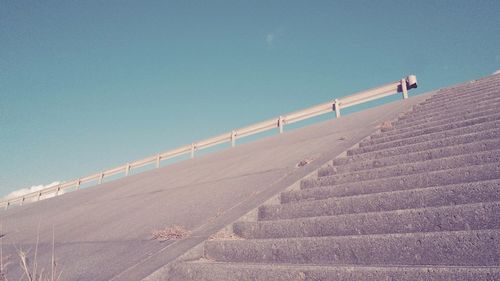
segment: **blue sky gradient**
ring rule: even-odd
[[[419,93],[488,75],[500,68],[500,1],[120,1],[0,1],[0,196],[23,187],[76,178],[272,117],[392,81],[411,73],[416,74],[420,82]]]

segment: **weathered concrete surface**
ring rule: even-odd
[[[139,280],[173,260],[217,231],[235,220],[311,172],[375,131],[377,126],[384,121],[396,118],[400,112],[408,111],[411,106],[427,98],[431,95],[423,95],[342,117],[341,119],[324,122],[209,155],[182,162],[163,168],[147,172],[21,207],[17,207],[0,213],[4,234],[4,255],[10,255],[13,262],[6,270],[10,280],[17,280],[16,261],[13,256],[13,245],[24,248],[34,248],[38,225],[40,238],[39,263],[47,268],[50,257],[50,244],[53,228],[55,232],[57,264],[63,271],[62,280]],[[174,225],[182,225],[193,233],[189,238],[174,242],[159,242],[150,240],[152,230]],[[296,164],[305,159],[313,160],[311,164],[298,168]]]
[[[316,195],[315,197],[329,196],[330,198],[312,201],[301,201],[289,204],[269,205],[261,206],[259,210],[259,218],[263,220],[289,219],[294,218],[317,216],[326,216],[370,212],[375,212],[413,208],[419,208],[448,205],[453,204],[463,204],[481,202],[496,201],[500,201],[500,192],[497,192],[500,186],[500,179],[490,181],[423,188],[417,185],[413,189],[382,192],[363,190],[358,189],[359,193],[354,193],[356,190],[351,191],[347,194],[334,193],[336,187],[330,187],[325,189],[319,188],[313,188],[292,193],[288,193],[288,202],[292,195],[296,199],[305,197],[304,195]],[[305,191],[311,191],[304,194]],[[308,200],[312,197],[306,197]]]
[[[332,161],[336,165],[346,164],[353,162],[374,159],[398,155],[404,155],[408,153],[420,152],[425,150],[441,148],[462,144],[470,144],[474,145],[473,143],[478,140],[492,140],[500,137],[500,131],[496,129],[500,124],[500,122],[495,124],[485,124],[470,126],[475,128],[473,128],[472,132],[467,132],[462,135],[446,137],[439,139],[431,138],[427,138],[422,142],[418,142],[414,144],[403,144],[402,146],[388,147],[384,147],[382,150],[359,154],[353,153],[348,157],[337,158]],[[352,149],[354,152],[356,149]]]
[[[297,265],[286,265],[274,264],[270,265],[242,264],[207,262],[192,262],[190,263],[180,264],[175,270],[180,272],[184,276],[186,280],[209,281],[215,280],[220,281],[248,280],[259,281],[267,281],[271,280],[276,281],[317,281],[330,280],[341,281],[378,280],[391,280],[404,281],[427,280],[468,281],[495,281],[500,280],[500,269],[497,267],[462,267],[430,266],[414,266],[410,267],[400,266],[372,266],[368,267],[348,266],[325,266]]]
[[[379,167],[363,171],[357,171],[324,175],[322,177],[328,177],[329,181],[338,184],[357,181],[361,181],[406,175],[428,172],[439,170],[460,168],[469,165],[469,166],[500,162],[500,150],[490,150],[492,151],[479,152],[434,159],[418,162],[395,165],[392,167]]]
[[[494,202],[454,205],[413,209],[401,209],[389,211],[361,213],[333,216],[319,216],[270,221],[244,222],[244,221],[233,224],[233,232],[244,239],[284,238],[291,237],[305,237],[338,236],[395,233],[428,232],[437,231],[451,231],[500,228],[500,201]]]
[[[487,229],[485,230],[477,230],[463,231],[392,234],[314,237],[248,240],[211,240],[205,242],[205,254],[208,259],[225,262],[240,262],[318,264],[363,265],[437,265],[460,266],[498,266],[500,254],[500,231]]]
[[[364,141],[360,143],[360,147],[364,147],[376,144],[379,144],[403,139],[416,137],[422,135],[427,135],[433,133],[447,131],[467,127],[472,125],[498,121],[500,120],[500,113],[496,112],[494,114],[487,116],[470,119],[459,122],[450,122],[432,127],[430,123],[429,126],[419,129],[408,131],[399,132],[399,130],[393,134],[387,132],[385,137],[377,138],[372,139]]]
[[[403,139],[399,139],[357,148],[349,150],[347,154],[350,156],[351,155],[364,153],[379,150],[397,147],[406,147],[407,145],[431,141],[435,141],[455,136],[459,137],[464,135],[497,128],[500,126],[500,118],[499,120],[489,121],[482,123],[474,124],[470,126],[454,128],[447,130],[443,131],[439,131],[425,135],[407,136]]]
[[[290,280],[431,280],[435,281],[464,280],[498,280],[500,267],[500,155],[498,149],[500,142],[500,116],[494,105],[477,107],[473,100],[499,99],[500,74],[448,89],[439,90],[437,94],[397,119],[408,121],[394,126],[384,123],[380,133],[374,134],[317,171],[316,175],[303,179],[293,188],[280,193],[279,201],[269,201],[259,207],[257,217],[243,217],[232,225],[233,236],[216,238],[203,242],[203,254],[188,257],[172,266],[167,279],[172,281],[227,280],[283,280],[283,275]],[[475,110],[482,114],[471,114]]]
[[[391,156],[384,158],[353,161],[334,166],[332,165],[320,168],[318,172],[318,176],[325,176],[337,173],[344,173],[350,171],[352,172],[397,165],[444,158],[454,156],[500,149],[500,141],[496,139],[486,139],[486,140],[463,144],[427,150],[428,151],[423,151]]]

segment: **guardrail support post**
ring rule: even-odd
[[[279,132],[280,134],[283,133],[284,125],[284,120],[282,116],[279,116],[278,123]]]
[[[20,205],[23,206],[25,199],[25,198],[24,196],[21,200],[21,201]]]
[[[408,97],[408,93],[406,79],[401,79],[400,84],[401,82],[401,87],[402,91],[403,99],[407,99]]]
[[[103,180],[104,176],[104,173],[101,172],[101,173],[98,180],[98,184],[101,184]]]
[[[56,196],[60,195],[59,194],[60,188],[61,188],[59,184],[56,190],[55,195]]]
[[[5,210],[7,210],[9,206],[10,202],[7,202],[5,206]]]
[[[191,146],[191,158],[194,158],[195,149],[196,147],[194,143],[192,143]]]
[[[340,116],[340,103],[338,99],[335,99],[334,104],[335,111],[336,117],[337,118],[341,117]]]
[[[128,176],[130,171],[131,167],[130,163],[127,163],[125,170],[125,176]]]
[[[78,179],[76,183],[76,188],[77,190],[80,189],[81,181],[81,179]]]
[[[37,201],[40,201],[42,193],[40,192],[39,192],[37,197]]]
[[[235,147],[236,143],[236,132],[234,129],[231,133],[231,146],[234,147]]]
[[[160,161],[161,159],[160,154],[157,154],[156,159],[156,168],[159,168],[160,166]]]

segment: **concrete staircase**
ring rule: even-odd
[[[177,263],[171,270],[170,280],[211,280],[215,281],[236,280],[353,280],[500,280],[500,74],[484,79],[440,91],[367,139],[328,166],[319,170],[317,178],[302,180],[300,189],[280,193],[280,204],[259,207],[258,221],[243,221],[234,223],[233,230],[241,239],[211,240],[204,242],[204,259]]]

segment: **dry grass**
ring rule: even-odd
[[[56,281],[60,280],[62,271],[58,271],[55,256],[55,235],[53,230],[52,242],[52,246],[51,267],[50,271],[45,271],[45,269],[38,266],[38,256],[39,234],[39,226],[38,228],[37,237],[34,254],[31,256],[29,251],[25,251],[22,249],[17,249],[17,253],[19,260],[19,265],[21,273],[22,274],[19,280],[20,281],[26,280],[31,281]],[[8,281],[6,274],[6,268],[9,263],[5,263],[3,255],[3,239],[4,235],[2,234],[0,237],[0,281]]]
[[[21,270],[22,268],[23,274],[20,280],[25,280],[24,278],[29,281],[57,281],[61,278],[62,271],[58,271],[55,256],[55,235],[53,229],[52,244],[51,269],[50,271],[46,273],[44,268],[38,268],[38,264],[37,259],[39,239],[39,234],[37,234],[37,239],[35,249],[33,256],[33,262],[30,264],[29,251],[23,251],[22,249],[18,249],[17,253],[20,260]]]
[[[312,162],[314,160],[310,159],[303,159],[305,160],[301,160],[298,164],[297,162],[296,167],[302,167]]]
[[[186,230],[183,226],[175,225],[174,226],[152,231],[152,239],[162,241],[173,240],[177,240],[185,238],[189,236],[190,235],[190,231]]]
[[[385,121],[381,124],[380,129],[381,127],[381,130],[385,131],[394,129],[393,128],[393,126],[391,121]]]

